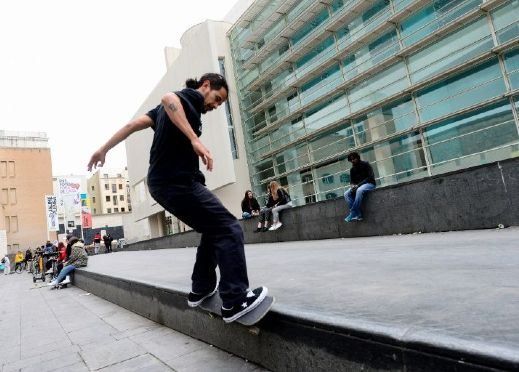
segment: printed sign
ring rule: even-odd
[[[46,195],[45,198],[46,209],[47,223],[47,231],[59,231],[58,209],[57,206],[57,197],[53,195]]]

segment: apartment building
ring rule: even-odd
[[[102,214],[125,213],[129,213],[132,209],[129,191],[128,171],[125,169],[120,172],[109,172],[99,169],[87,180],[87,192],[91,205],[91,211],[94,216]]]
[[[19,250],[25,250],[29,247],[34,248],[50,238],[56,239],[55,231],[48,236],[45,203],[45,195],[52,195],[52,174],[51,155],[46,134],[41,132],[23,132],[0,130],[0,255],[7,253],[12,254]]]

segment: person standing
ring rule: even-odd
[[[26,269],[27,271],[32,272],[32,252],[30,248],[30,246],[26,251],[24,260]]]
[[[362,201],[365,193],[375,188],[376,184],[373,169],[369,163],[361,160],[360,155],[356,152],[352,152],[347,157],[348,161],[352,163],[352,167],[350,170],[350,188],[345,192],[344,196],[350,210],[349,214],[345,218],[345,222],[360,221],[363,219],[361,209]]]
[[[2,260],[2,264],[4,265],[4,275],[6,275],[10,274],[10,260],[7,254],[6,254]]]
[[[101,235],[98,231],[94,236],[94,254],[98,255],[100,246],[101,239]]]
[[[205,186],[205,177],[199,169],[199,157],[210,172],[214,168],[212,155],[199,138],[202,133],[201,115],[219,107],[228,98],[228,85],[223,76],[215,73],[206,73],[199,79],[186,79],[186,88],[180,91],[165,94],[159,105],[146,114],[131,121],[118,131],[99,149],[93,154],[88,164],[88,170],[104,164],[107,152],[134,132],[150,128],[155,132],[150,152],[150,161],[147,180],[150,193],[161,206],[201,234],[201,241],[198,247],[192,275],[192,289],[188,296],[188,306],[197,307],[202,301],[216,293],[217,287],[223,303],[222,316],[225,322],[232,322],[256,307],[263,301],[269,290],[265,287],[260,287],[253,290],[248,289],[249,285],[245,258],[243,232],[237,220]],[[218,265],[220,272],[220,283],[218,284],[215,270]]]
[[[111,247],[113,239],[109,233],[107,233],[103,238],[103,239],[105,246],[105,253],[110,253],[112,252],[112,248]]]

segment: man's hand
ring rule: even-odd
[[[358,187],[358,185],[353,184],[352,183],[351,188],[352,191],[356,191],[356,190]]]
[[[105,162],[106,153],[107,152],[102,149],[98,149],[92,156],[87,166],[88,171],[90,171],[93,169],[98,168],[103,166]]]
[[[193,148],[197,155],[201,158],[204,165],[206,165],[208,171],[212,171],[213,167],[213,159],[210,152],[202,143],[198,138],[195,138],[191,143]]]

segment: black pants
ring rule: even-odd
[[[243,232],[237,220],[203,184],[195,181],[187,184],[165,185],[149,185],[150,193],[157,202],[167,210],[196,231],[202,234],[201,241],[198,247],[192,275],[192,291],[196,293],[205,293],[213,290],[217,280],[215,269],[219,266],[220,274],[219,292],[225,307],[233,306],[242,300],[249,286],[243,242]]]

